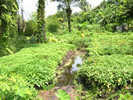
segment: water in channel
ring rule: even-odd
[[[76,56],[74,60],[74,63],[69,65],[69,67],[68,65],[64,72],[60,77],[58,80],[57,86],[60,87],[68,85],[73,85],[74,75],[75,77],[76,73],[79,69],[79,67],[77,66],[82,65],[83,61],[80,56]]]

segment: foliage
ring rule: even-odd
[[[132,70],[133,70],[132,62],[133,58],[132,53],[133,55],[132,49],[132,45],[133,43],[132,38],[132,34],[128,33],[122,33],[124,34],[117,33],[113,33],[107,32],[105,33],[94,33],[92,34],[90,39],[90,43],[88,47],[89,54],[89,58],[87,58],[78,73],[78,81],[81,83],[87,88],[92,91],[99,96],[105,97],[108,96],[114,92],[121,89],[122,88],[126,88],[133,84],[133,74]]]
[[[79,72],[78,75],[81,82],[83,84],[87,87],[90,88],[98,88],[99,94],[100,95],[104,95],[101,93],[109,93],[114,89],[116,89],[128,86],[130,84],[132,84],[133,80],[133,68],[132,64],[133,56],[127,55],[109,55],[111,56],[106,55],[105,56],[95,57],[91,57],[86,60],[83,66]]]
[[[36,35],[37,31],[37,13],[35,11],[30,17],[30,18],[26,23],[26,27],[27,25],[25,35],[28,36]]]
[[[4,75],[0,75],[0,96],[2,100],[15,100],[13,99],[18,100],[28,100],[26,99],[31,100],[33,100],[35,98],[36,94],[36,92],[32,85],[30,85],[27,81],[26,82],[24,78],[20,76],[15,74],[16,73],[13,73],[9,75],[8,74],[7,72],[5,76]]]
[[[16,14],[18,9],[16,0],[9,0],[4,2],[3,0],[0,0],[0,46],[1,44],[0,49],[0,53],[1,51],[0,56],[1,56],[9,54],[9,52],[5,49],[9,48],[7,49],[12,49],[11,46],[12,48],[15,44],[12,43],[17,40],[14,39],[16,39],[17,31],[16,18]]]
[[[131,12],[133,10],[133,6],[130,4],[132,4],[132,0],[106,0],[106,1],[104,0],[100,5],[93,9],[89,10],[85,12],[81,12],[81,16],[78,18],[81,20],[83,21],[81,22],[88,21],[88,23],[93,24],[97,24],[97,23],[101,25],[101,26],[105,26],[108,25],[108,28],[109,26],[108,24],[114,24],[114,23],[118,26],[124,24],[122,23],[127,23],[128,25],[133,18],[133,14],[132,16]],[[111,27],[113,26],[110,26],[110,29],[108,30],[109,32],[111,28],[111,30],[112,31],[116,31],[116,25],[114,29],[113,27],[112,30]]]
[[[66,92],[62,90],[58,90],[58,93],[56,95],[59,99],[60,100],[70,100],[70,97],[67,92]]]
[[[59,2],[58,7],[59,11],[61,9],[65,11],[66,13],[67,20],[68,24],[68,29],[70,33],[71,31],[71,19],[72,11],[71,7],[75,5],[74,4],[78,3],[81,1],[79,0],[52,0],[55,1]]]
[[[38,31],[36,36],[38,36],[36,38],[38,43],[46,41],[46,36],[45,23],[45,0],[38,0],[38,4],[37,17],[37,22],[38,24],[37,25],[38,29],[37,27]]]
[[[115,93],[107,98],[108,100],[113,99],[117,97],[118,99],[119,100],[132,100],[133,98],[133,96],[128,89],[124,89],[124,88],[120,90]]]
[[[59,18],[57,18],[53,16],[54,17],[51,17],[47,18],[46,22],[47,20],[47,28],[48,32],[53,32],[51,33],[55,32],[59,32],[58,31],[60,27],[60,23],[58,19]]]
[[[88,10],[92,7],[91,6],[87,0],[80,0],[80,2],[78,6],[79,6],[79,8],[86,12]]]
[[[110,23],[112,24],[107,24],[105,27],[106,30],[110,32],[115,32],[116,31],[116,27],[119,25],[116,23]]]
[[[119,54],[133,54],[132,47],[133,47],[132,34],[131,35],[126,33],[123,34],[111,33],[106,34],[102,33],[104,34],[93,34],[93,36],[91,38],[91,44],[88,48],[90,56],[91,55],[104,55]]]
[[[130,92],[128,94],[127,92],[124,96],[124,94],[120,94],[120,96],[118,100],[124,100],[122,99],[128,100],[132,100],[133,98],[133,97]]]
[[[49,85],[44,85],[43,88],[44,90],[48,91],[55,87],[55,84],[51,84]]]
[[[53,36],[51,33],[48,37],[49,39],[49,43],[50,41],[57,42],[57,41],[61,43],[66,43],[75,45],[77,48],[86,47],[88,46],[90,42],[89,41],[90,33],[86,31],[82,31],[82,32],[75,30],[72,31],[72,34],[70,34],[65,30],[61,32],[59,33],[61,34],[56,34],[56,36]]]
[[[14,72],[17,74],[21,75],[23,77],[31,84],[38,87],[42,87],[43,85],[53,83],[53,79],[55,76],[55,72],[56,68],[61,61],[63,56],[65,55],[67,51],[73,49],[74,47],[73,45],[57,43],[53,44],[47,44],[33,45],[26,46],[28,47],[21,50],[21,51],[13,55],[7,56],[0,58],[0,69],[1,67],[0,74],[6,73],[5,74],[9,73]]]

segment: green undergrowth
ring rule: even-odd
[[[14,73],[15,74],[5,75],[0,75],[0,100],[35,100],[36,92],[32,85],[27,82],[24,78],[25,77],[23,77],[19,75],[17,75]]]
[[[85,62],[85,63],[78,73],[78,77],[79,77],[81,83],[84,84],[85,87],[89,89],[97,89],[99,95],[100,94],[102,97],[102,93],[108,94],[112,92],[114,90],[120,89],[124,87],[126,87],[133,84],[133,56],[129,55],[120,55],[117,54],[113,55],[107,56],[109,55],[104,56],[88,58]]]
[[[128,34],[124,33],[126,34],[111,33],[109,34],[104,33],[100,34],[93,34],[93,36],[91,38],[91,44],[88,48],[90,56],[91,55],[104,55],[119,54],[125,54],[129,55],[131,54],[132,56],[133,52],[133,36],[132,34]]]
[[[94,84],[92,83],[97,83],[95,84],[101,88],[103,87],[110,88],[115,88],[121,86],[127,86],[128,84],[133,82],[133,56],[129,55],[113,55],[109,56],[105,55],[107,56],[93,57],[91,59],[91,57],[86,60],[84,65],[81,69],[79,73],[79,76],[82,78],[80,79],[86,81],[83,83],[89,86],[87,87],[92,87],[90,86]],[[88,80],[85,80],[86,79]]]
[[[78,31],[74,30],[74,31],[71,32],[73,33],[69,33],[65,32],[67,33],[60,32],[62,33],[57,33],[56,35],[49,33],[48,38],[49,42],[53,42],[66,43],[75,45],[77,48],[88,47],[88,46],[90,42],[90,37],[92,33],[87,31],[80,31],[82,32]]]
[[[106,33],[95,33],[91,36],[90,43],[90,44],[87,49],[88,49],[88,53],[89,57],[85,60],[83,65],[79,71],[77,76],[78,76],[79,81],[83,86],[84,87],[90,91],[90,90],[96,93],[98,97],[99,96],[102,97],[106,97],[110,95],[118,90],[121,90],[122,88],[132,87],[133,83],[133,48],[133,35],[130,33],[122,33],[124,34],[116,33],[112,33],[108,32]]]
[[[27,47],[16,53],[16,54],[3,57],[0,58],[0,76],[0,91],[2,91],[0,94],[1,96],[2,94],[2,99],[7,99],[7,93],[12,96],[11,99],[17,98],[15,99],[20,100],[21,100],[20,97],[22,98],[27,97],[27,99],[26,100],[28,99],[27,95],[30,96],[32,95],[25,94],[26,89],[27,90],[34,94],[32,91],[33,90],[34,90],[33,86],[41,87],[44,85],[53,83],[53,78],[54,80],[56,68],[61,61],[64,55],[70,50],[75,48],[75,46],[73,45],[68,44],[64,43],[48,43],[46,44],[35,44],[27,45]],[[24,93],[24,94],[21,95],[21,93]],[[5,77],[3,78],[1,78],[1,77]],[[29,86],[30,84],[32,86]],[[19,90],[21,91],[16,91]],[[15,77],[14,75],[15,73]],[[29,85],[27,85],[28,83]],[[11,80],[12,79],[14,80]],[[22,91],[24,92],[21,92]]]

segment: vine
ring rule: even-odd
[[[16,0],[0,0],[0,46],[1,44],[0,49],[0,53],[1,51],[0,56],[1,56],[9,54],[8,50],[6,49],[12,49],[13,47],[13,41],[15,40],[17,33],[16,17],[18,8]]]

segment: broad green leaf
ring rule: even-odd
[[[56,95],[59,99],[60,100],[70,100],[70,97],[67,92],[66,92],[62,90],[58,90],[58,93]]]

